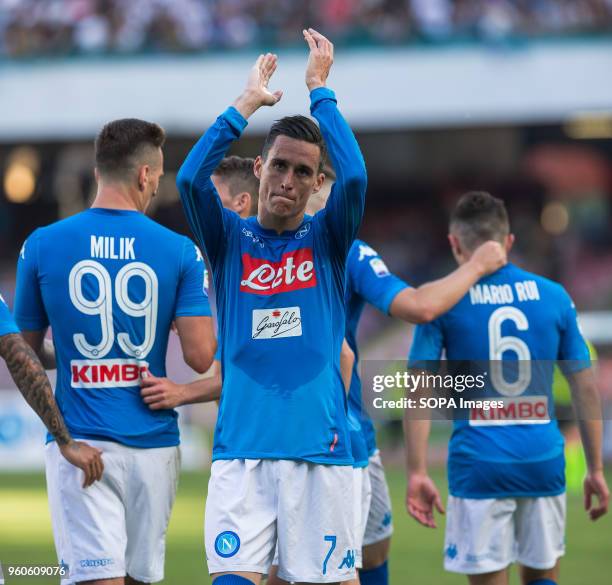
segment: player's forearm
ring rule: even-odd
[[[390,312],[392,316],[414,323],[426,323],[433,320],[446,312],[456,305],[469,290],[483,275],[482,269],[477,263],[467,262],[447,276],[423,285],[417,288],[402,291],[392,303]]]
[[[177,175],[177,187],[191,228],[201,246],[205,248],[209,257],[214,250],[214,242],[219,242],[219,229],[223,230],[223,206],[211,180],[212,175],[233,142],[240,137],[242,131],[246,125],[246,121],[236,109],[228,108],[215,122],[192,148],[181,166]]]
[[[596,386],[593,371],[589,368],[569,376],[573,404],[577,418],[582,442],[589,471],[599,471],[603,470],[602,447],[603,428],[601,400]]]
[[[246,120],[258,110],[261,106],[261,97],[257,92],[250,90],[245,90],[234,102],[232,105],[242,116]]]
[[[326,87],[318,87],[311,92],[311,113],[319,123],[336,175],[336,184],[363,205],[367,181],[367,175],[364,159],[356,139],[350,127],[338,109],[334,93]]]
[[[355,355],[345,338],[343,342],[340,359],[340,366],[343,383],[346,392],[348,393],[350,388],[352,373],[355,361]]]
[[[217,374],[212,377],[195,381],[183,387],[183,398],[180,405],[211,402],[219,399],[221,395],[222,385],[221,375]]]
[[[67,444],[72,440],[64,420],[55,400],[51,386],[41,363],[33,350],[21,335],[13,334],[0,337],[0,355],[5,361],[15,383],[27,402],[40,418],[60,446]]]
[[[403,422],[405,453],[405,459],[407,475],[418,474],[427,474],[427,448],[431,424],[431,420],[419,420],[415,419],[415,413],[406,408],[405,412]]]

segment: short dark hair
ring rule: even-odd
[[[110,177],[123,178],[141,162],[141,158],[147,155],[148,148],[161,148],[165,141],[165,132],[158,124],[130,118],[117,120],[107,123],[101,130],[95,140],[95,163],[100,175]]]
[[[451,229],[455,229],[463,243],[468,249],[472,250],[482,243],[488,240],[495,240],[501,243],[510,232],[510,228],[508,216],[503,200],[493,197],[490,193],[482,191],[474,191],[464,194],[458,201],[451,215],[450,222]]]
[[[290,138],[307,142],[318,146],[320,150],[320,159],[318,171],[322,171],[326,157],[326,146],[320,130],[316,123],[311,119],[301,115],[295,115],[285,117],[275,121],[271,127],[265,139],[262,150],[262,158],[265,160],[271,147],[278,136],[286,136]]]
[[[259,189],[259,180],[254,173],[254,159],[250,158],[235,156],[230,156],[224,158],[215,170],[213,174],[227,183],[231,197],[234,197],[243,192],[248,192],[251,196],[251,203],[250,216],[257,213]]]

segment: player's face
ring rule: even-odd
[[[319,191],[325,178],[324,174],[318,172],[321,154],[318,146],[307,142],[283,136],[278,136],[268,152],[265,161],[259,156],[255,162],[255,174],[260,179],[259,204],[260,213],[284,219],[298,218],[303,215],[308,200],[311,195]]]

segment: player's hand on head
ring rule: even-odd
[[[503,246],[498,242],[491,240],[480,245],[474,252],[471,259],[478,267],[483,276],[495,272],[507,263],[507,253]]]
[[[441,514],[445,513],[439,492],[432,479],[427,474],[411,474],[408,483],[406,498],[406,506],[408,514],[424,526],[436,528],[436,524],[434,514],[434,508]]]
[[[141,396],[144,402],[152,410],[172,409],[182,404],[184,386],[173,382],[167,378],[159,378],[149,374],[147,377],[143,377],[141,381]]]
[[[60,451],[66,460],[83,471],[84,475],[83,488],[89,487],[96,481],[100,480],[103,474],[104,466],[101,450],[91,446],[84,442],[78,441],[72,441],[59,447]]]
[[[584,501],[585,509],[589,514],[591,520],[596,520],[607,513],[608,509],[610,495],[606,480],[603,471],[589,473],[584,480]],[[599,502],[597,506],[593,500],[595,496]]]
[[[325,86],[326,81],[333,63],[334,51],[334,46],[328,39],[314,29],[311,28],[303,30],[303,36],[309,47],[310,51],[306,69],[305,79],[307,87],[311,92],[314,88]]]

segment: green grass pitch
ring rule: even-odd
[[[53,543],[43,475],[4,474],[0,476],[0,563],[55,563]],[[445,573],[442,568],[443,520],[436,531],[421,527],[405,514],[403,502],[405,486],[403,471],[387,470],[393,502],[395,531],[390,558],[391,584],[396,585],[415,583],[429,585],[464,584],[468,581],[462,576]],[[184,473],[181,477],[179,492],[169,528],[166,561],[166,585],[198,584],[207,585],[210,581],[207,574],[203,549],[203,521],[204,501],[207,485],[208,474]],[[595,523],[590,522],[582,508],[582,497],[578,494],[568,497],[567,553],[562,562],[561,585],[609,585],[612,581],[612,516],[607,516]],[[7,579],[5,584],[42,585],[58,581],[41,578]],[[443,472],[434,474],[441,488],[446,486]],[[518,580],[514,571],[511,583],[517,584]],[[612,476],[608,474],[610,484]]]

